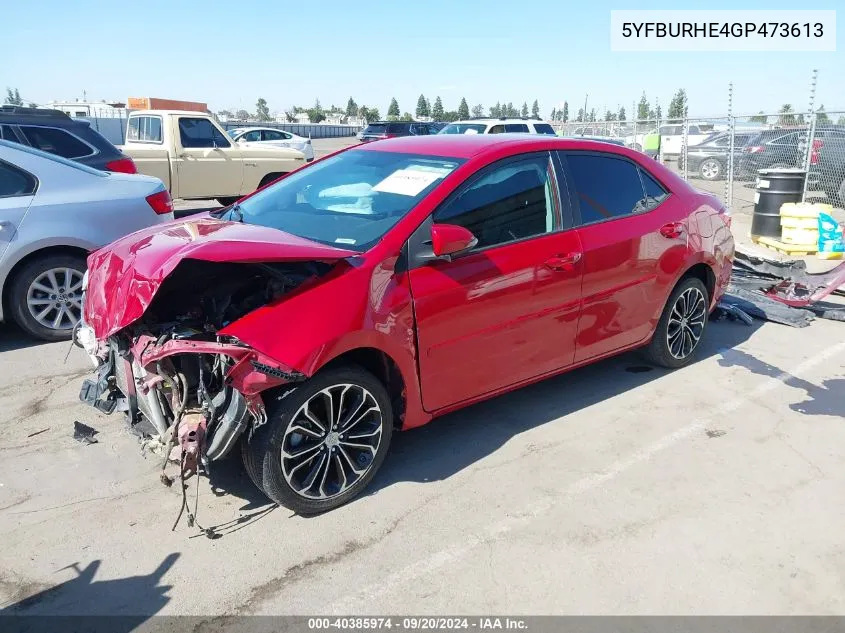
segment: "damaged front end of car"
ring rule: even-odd
[[[76,331],[74,340],[88,352],[96,365],[97,376],[84,381],[79,398],[104,413],[125,413],[132,429],[143,438],[160,444],[167,454],[178,444],[176,454],[181,453],[184,469],[189,473],[227,455],[243,433],[267,421],[261,393],[279,385],[301,381],[307,377],[230,336],[221,335],[218,331],[250,312],[275,301],[309,281],[318,279],[330,266],[317,262],[231,264],[185,260],[165,279],[152,302],[139,320],[104,339],[98,339],[93,329],[83,321]]]
[[[269,389],[306,380],[306,375],[225,332],[227,327],[259,309],[272,309],[275,305],[324,281],[349,252],[274,233],[270,242],[257,228],[235,226],[208,219],[168,228],[158,233],[135,234],[91,255],[84,283],[84,315],[74,332],[74,342],[88,353],[95,366],[96,376],[83,382],[79,398],[105,414],[122,413],[148,449],[164,454],[164,466],[171,460],[181,464],[180,477],[210,468],[210,463],[229,454],[242,435],[251,433],[267,421],[263,394]],[[279,331],[273,337],[296,334]]]

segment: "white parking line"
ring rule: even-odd
[[[434,553],[428,558],[419,560],[391,574],[385,578],[339,599],[330,606],[330,613],[352,613],[369,601],[387,593],[403,583],[415,580],[463,557],[481,545],[496,540],[533,520],[558,505],[569,501],[615,478],[626,471],[707,427],[709,423],[735,411],[748,402],[777,388],[799,374],[824,362],[845,350],[845,342],[841,342],[798,364],[793,370],[768,378],[748,393],[715,407],[712,412],[667,435],[625,459],[615,462],[602,472],[581,478],[561,491],[560,496],[526,506],[523,510],[502,520],[475,534],[468,535],[463,542]]]

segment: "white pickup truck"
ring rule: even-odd
[[[229,204],[269,182],[306,164],[304,153],[291,148],[246,146],[235,143],[209,115],[201,112],[162,110],[140,110],[130,113],[127,126],[126,141],[121,150],[133,159],[139,172],[162,179],[174,198],[189,199],[216,199],[222,204]]]

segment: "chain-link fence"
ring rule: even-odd
[[[724,116],[654,120],[580,122],[554,123],[556,131],[560,136],[598,139],[623,145],[653,155],[698,188],[716,194],[731,210],[751,212],[755,203],[755,188],[759,170],[773,168],[797,168],[808,172],[803,199],[828,202],[836,206],[845,206],[845,111],[818,112],[810,114],[787,111],[749,116]]]

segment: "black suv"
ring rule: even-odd
[[[429,135],[436,134],[439,130],[438,124],[429,122],[403,121],[380,121],[368,124],[367,127],[358,134],[358,139],[362,142],[367,142],[381,139],[404,136],[419,135]]]
[[[58,110],[20,107],[16,106],[1,106],[0,111],[0,139],[23,144],[82,163],[96,169],[126,173],[138,173],[133,160],[121,152],[97,131],[91,128],[88,121],[71,118],[65,113]]]

